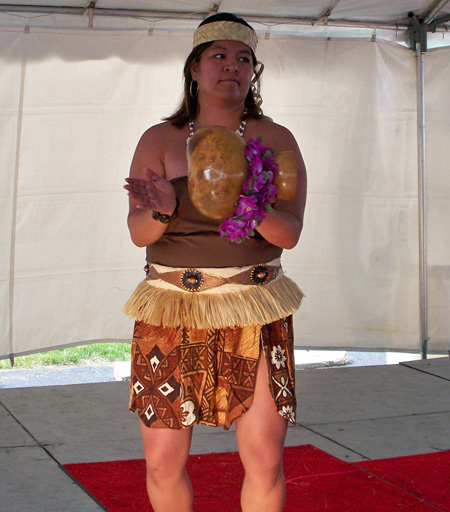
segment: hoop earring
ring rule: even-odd
[[[192,80],[190,84],[189,90],[190,94],[190,95],[193,99],[197,97],[198,95],[199,90],[198,83],[194,80]],[[195,93],[193,91],[193,86],[194,82],[196,85],[197,83]]]

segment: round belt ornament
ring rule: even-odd
[[[195,269],[186,269],[181,276],[181,283],[184,289],[188,291],[193,292],[198,291],[201,287],[203,283],[203,277],[201,272]]]
[[[252,269],[250,274],[250,278],[253,283],[257,285],[261,285],[263,284],[268,280],[269,276],[269,271],[267,265],[261,264],[257,265],[255,265]]]

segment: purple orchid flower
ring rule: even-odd
[[[238,217],[244,216],[248,218],[251,216],[252,212],[258,210],[258,203],[257,205],[258,198],[255,196],[251,196],[241,195],[235,212],[235,216]]]
[[[255,231],[271,209],[271,201],[276,195],[278,191],[276,186],[273,183],[273,174],[278,169],[278,164],[274,163],[274,154],[273,150],[263,145],[261,137],[255,139],[250,139],[247,144],[245,155],[249,163],[249,169],[247,178],[243,185],[242,192],[237,202],[234,216],[229,217],[223,221],[220,227],[220,235],[238,243],[253,235]]]

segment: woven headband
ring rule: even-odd
[[[193,44],[194,48],[203,43],[221,40],[232,40],[241,42],[249,46],[254,54],[255,52],[258,40],[256,34],[253,29],[243,24],[232,21],[216,21],[198,27],[194,33]]]

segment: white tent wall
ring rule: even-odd
[[[285,254],[284,261],[288,271],[304,289],[307,297],[302,308],[296,316],[296,345],[311,347],[337,347],[419,349],[418,303],[417,178],[415,60],[413,52],[392,45],[367,41],[337,41],[287,40],[274,45],[261,44],[262,57],[268,60],[264,91],[275,92],[266,96],[266,110],[295,133],[303,151],[309,174],[309,192],[304,231],[298,248]]]
[[[25,35],[9,34],[4,39],[8,51],[1,73],[23,67],[14,76],[15,80],[0,80],[11,91],[21,91],[20,78],[24,78],[23,95],[10,93],[1,96],[11,100],[4,110],[7,117],[1,145],[9,153],[4,161],[14,165],[1,171],[9,180],[9,227],[2,242],[6,257],[12,254],[9,288],[10,302],[5,295],[1,311],[8,310],[11,320],[8,337],[2,339],[2,354],[19,353],[98,339],[130,339],[133,323],[121,313],[121,307],[142,275],[145,255],[131,245],[126,225],[127,197],[122,187],[139,136],[146,128],[172,109],[179,96],[180,68],[190,37],[176,39],[160,36],[157,42],[145,36],[73,33],[37,32]],[[17,170],[16,211],[14,215],[14,166]],[[15,217],[12,237],[10,229]]]
[[[138,33],[86,31],[65,31],[34,29],[29,33],[12,29],[0,31],[0,102],[1,212],[1,328],[0,355],[18,354],[94,340],[130,340],[133,322],[122,314],[120,308],[143,275],[144,251],[131,246],[126,226],[127,199],[122,187],[140,133],[172,111],[180,98],[182,65],[191,45],[191,34]],[[309,172],[309,192],[304,231],[298,248],[284,253],[284,267],[306,292],[305,304],[295,318],[297,346],[405,349],[420,349],[419,330],[416,95],[415,53],[396,45],[369,41],[321,40],[275,37],[261,40],[258,55],[265,64],[263,91],[265,113],[291,129],[301,146]],[[448,183],[444,168],[443,147],[438,145],[427,152],[438,180]],[[445,106],[435,83],[436,95],[426,107],[436,113],[435,130],[440,131]],[[436,51],[429,55],[433,65],[448,72],[448,52]],[[438,222],[450,192],[437,185],[442,209],[435,214]],[[449,308],[449,298],[443,296],[439,308]],[[438,348],[431,339],[430,350]]]
[[[436,347],[446,351],[450,351],[450,192],[450,167],[448,155],[450,136],[450,47],[436,51],[428,52],[425,56],[425,82],[426,130],[426,158],[428,230],[428,280],[429,332],[431,348]]]

